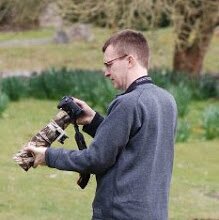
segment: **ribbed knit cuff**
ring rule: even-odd
[[[96,131],[99,126],[104,119],[97,111],[93,119],[90,124],[84,125],[82,130],[91,136],[94,137],[96,133]]]
[[[56,159],[58,156],[60,149],[56,149],[52,148],[49,147],[45,152],[45,161],[47,166],[53,168],[55,167],[55,163]]]

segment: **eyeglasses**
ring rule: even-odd
[[[126,57],[127,56],[129,55],[124,55],[120,57],[118,57],[107,62],[104,62],[105,67],[108,69],[111,67],[114,61],[122,59]]]

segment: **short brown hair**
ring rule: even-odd
[[[119,55],[129,54],[132,53],[136,54],[140,64],[144,67],[148,69],[149,51],[149,47],[147,41],[143,35],[142,33],[127,29],[119,32],[110,37],[105,43],[102,49],[103,53],[109,45],[111,45],[116,48],[117,51]]]

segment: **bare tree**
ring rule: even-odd
[[[173,59],[173,69],[176,71],[186,72],[194,76],[196,76],[200,74],[202,70],[203,61],[211,41],[213,34],[215,28],[218,23],[219,4],[219,0],[164,0],[168,9],[172,14],[172,19],[174,24],[175,36],[175,45]]]
[[[173,57],[173,69],[177,71],[186,72],[190,73],[192,75],[198,75],[201,73],[203,61],[209,46],[215,28],[218,23],[219,4],[219,0],[137,0],[133,1],[127,0],[87,0],[83,1],[77,0],[58,0],[63,16],[68,20],[73,22],[78,21],[95,23],[102,26],[107,26],[113,28],[128,28],[145,29],[158,26],[158,24],[162,16],[165,15],[172,20],[174,27],[175,41],[175,45]]]
[[[47,5],[50,0],[0,0],[0,29],[4,29],[6,28],[15,30],[18,29],[29,29],[40,26],[39,25],[39,16],[43,8]]]
[[[153,26],[158,26],[164,11],[162,6],[163,2],[159,0],[137,0],[133,1],[127,0],[95,0],[97,1],[89,0],[82,1],[78,0],[57,0],[60,10],[62,17],[68,21],[73,22],[90,22],[101,26],[113,28],[129,28],[146,29]]]

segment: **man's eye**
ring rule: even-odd
[[[112,63],[105,63],[105,67],[107,68],[111,67]]]

